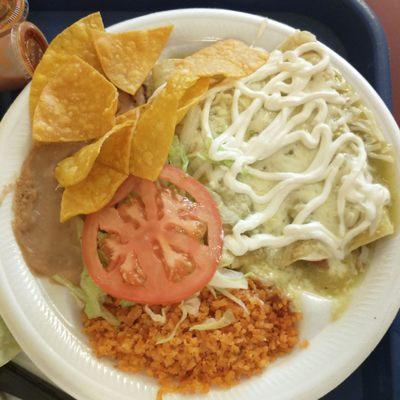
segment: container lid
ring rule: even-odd
[[[35,69],[48,46],[47,40],[44,35],[37,26],[29,22],[23,22],[14,28],[16,31],[13,35],[15,34],[18,41],[18,49],[21,56],[21,60],[23,63],[26,71],[32,76]]]
[[[0,3],[0,36],[10,31],[10,30],[16,23],[21,22],[25,20],[28,13],[29,8],[28,4],[26,0],[2,0]]]

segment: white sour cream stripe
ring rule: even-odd
[[[196,175],[207,173],[210,182],[222,181],[225,186],[235,193],[247,194],[259,210],[233,225],[232,234],[225,237],[225,246],[235,255],[242,255],[249,251],[263,247],[280,248],[299,240],[316,239],[324,243],[334,258],[343,259],[346,254],[346,247],[352,239],[368,229],[372,233],[376,228],[384,206],[390,201],[390,193],[384,186],[372,182],[372,177],[368,169],[366,148],[361,138],[351,132],[345,132],[335,139],[328,121],[328,104],[344,105],[346,99],[322,79],[312,80],[316,75],[331,67],[329,57],[319,42],[308,42],[291,51],[282,52],[278,50],[272,52],[267,63],[251,75],[231,84],[211,89],[207,95],[202,106],[200,120],[202,135],[210,141],[209,157],[213,162],[230,161],[230,164],[202,167]],[[292,224],[286,226],[279,236],[263,233],[251,233],[274,216],[290,194],[304,185],[323,182],[323,191],[307,203],[295,217]],[[306,170],[300,173],[282,172],[265,172],[251,166],[256,162],[267,159],[284,147],[298,141],[310,149],[316,149],[316,155]],[[339,234],[334,234],[318,221],[307,220],[329,197],[336,177],[340,169],[346,171],[342,178],[337,197],[337,210],[339,218]],[[227,90],[233,90],[230,126],[218,136],[213,133],[210,124],[210,110],[217,94]],[[274,119],[260,132],[246,139],[246,133],[253,118],[261,108],[277,113]],[[251,186],[239,180],[238,176],[245,167],[246,172],[260,179],[277,182],[275,186],[264,195],[257,194]],[[345,222],[345,209],[348,202],[360,212],[360,218],[355,226],[347,228]],[[241,94],[251,99],[250,105],[239,113],[239,102]],[[318,54],[318,61],[314,64],[301,56],[311,52]],[[313,127],[311,131],[297,128],[313,117]],[[250,84],[266,82],[260,90],[253,90]],[[343,151],[351,145],[352,152]]]

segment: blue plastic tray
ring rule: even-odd
[[[185,0],[154,1],[148,0],[121,0],[117,2],[104,0],[87,0],[83,2],[79,0],[55,1],[32,0],[30,4],[30,11],[29,19],[41,28],[49,40],[67,26],[79,18],[94,10],[101,10],[106,26],[127,19],[150,12],[176,8],[199,7],[214,7],[234,9],[264,15],[300,29],[306,29],[316,34],[319,39],[347,59],[375,88],[387,105],[391,109],[391,93],[389,59],[387,44],[384,32],[377,18],[363,2],[356,0],[270,0],[266,1],[248,0],[205,0],[201,1]],[[391,329],[364,363],[342,384],[326,396],[323,400],[400,400],[400,315]],[[17,92],[0,93],[0,116],[4,114]]]

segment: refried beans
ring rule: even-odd
[[[78,282],[82,268],[81,249],[78,233],[79,218],[74,218],[64,223],[59,222],[60,207],[62,191],[54,177],[54,169],[57,163],[64,158],[69,156],[82,147],[83,143],[55,143],[57,144],[35,145],[30,152],[23,165],[20,176],[16,184],[14,200],[14,231],[16,238],[27,264],[34,271],[41,275],[51,276],[58,274],[76,283]]]

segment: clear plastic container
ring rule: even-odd
[[[19,88],[25,85],[31,78],[35,69],[47,47],[47,42],[42,32],[33,24],[26,21],[28,10],[28,2],[21,0],[7,0],[1,2],[0,7],[0,91]]]

